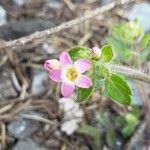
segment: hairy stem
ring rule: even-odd
[[[148,75],[144,73],[143,73],[140,71],[139,70],[130,68],[125,66],[115,65],[109,64],[108,68],[113,72],[120,73],[130,78],[142,81],[149,83],[150,83],[150,75]]]

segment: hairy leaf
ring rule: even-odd
[[[105,87],[107,92],[110,97],[111,97],[116,101],[122,104],[126,105],[130,105],[131,101],[131,96],[132,94],[130,89],[127,83],[124,79],[119,76],[115,74],[112,74],[111,77],[106,79],[105,82]]]
[[[78,132],[84,134],[91,136],[94,140],[95,145],[98,147],[100,147],[101,142],[100,144],[101,140],[100,142],[101,139],[101,135],[99,129],[86,124],[81,124],[83,125],[79,128]]]
[[[150,33],[146,34],[145,34],[141,41],[141,45],[145,48],[146,48],[150,49]]]
[[[107,46],[102,47],[102,54],[101,58],[102,62],[107,63],[111,61],[113,57],[113,53],[112,49],[110,45],[105,45]]]
[[[69,52],[69,54],[73,61],[75,61],[79,59],[86,59],[90,60],[92,58],[91,51],[89,48],[81,47],[72,47],[74,48],[70,48],[68,52]]]

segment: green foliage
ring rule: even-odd
[[[101,59],[102,62],[107,63],[111,61],[113,57],[113,53],[112,49],[110,45],[105,45],[105,46],[101,48],[102,52]]]
[[[139,24],[137,20],[132,21],[134,22],[129,22],[121,24],[117,24],[112,27],[111,34],[107,41],[112,47],[115,53],[115,54],[119,60],[123,61],[127,60],[133,56],[134,52],[134,43],[136,43],[136,39],[140,36],[142,35],[143,31],[142,27]]]
[[[150,50],[148,49],[146,49],[142,51],[140,55],[140,59],[142,63],[146,62],[150,54]]]
[[[69,54],[71,57],[73,61],[75,61],[79,59],[86,59],[90,60],[92,58],[91,51],[89,48],[81,47],[74,47],[69,49]]]
[[[115,133],[115,131],[112,125],[112,120],[111,120],[109,115],[107,114],[109,113],[102,113],[96,112],[95,115],[96,119],[98,122],[106,132],[106,137],[105,138],[107,139],[105,139],[107,143],[111,148],[113,144],[116,136]]]
[[[98,124],[102,124],[100,125],[106,128],[106,123],[108,126],[112,124],[111,123],[110,119],[108,115],[108,113],[102,113],[96,112],[95,114],[96,120],[100,123]]]
[[[95,145],[99,148],[101,143],[101,137],[100,130],[96,128],[86,124],[82,124],[80,128],[78,130],[79,133],[84,134],[85,134],[92,137],[94,140]]]
[[[91,61],[92,65],[91,69],[87,72],[87,75],[92,79],[93,85],[93,86],[88,89],[83,89],[79,88],[78,93],[77,102],[83,102],[87,100],[95,90],[97,90],[103,86],[104,84],[105,88],[105,95],[109,95],[112,99],[124,105],[130,105],[131,103],[131,95],[132,97],[131,91],[126,81],[121,77],[117,75],[110,72],[107,67],[107,63],[111,63],[111,60],[112,62],[114,56],[113,52],[116,54],[117,58],[121,60],[121,61],[125,61],[132,57],[134,53],[134,49],[137,42],[138,37],[142,36],[143,32],[143,31],[137,20],[133,20],[135,21],[128,22],[121,24],[117,24],[112,27],[111,34],[107,41],[108,44],[103,46],[101,49],[102,53],[100,58],[96,60],[92,57],[92,50],[84,47],[76,47],[69,49],[69,53],[71,57],[74,61],[78,59],[87,59]],[[140,45],[146,50],[142,51],[140,56],[141,62],[145,62],[145,61],[148,57],[150,53],[150,34],[148,34],[144,36],[140,42]]]
[[[93,86],[87,89],[78,88],[78,96],[76,102],[84,102],[90,97],[93,92],[101,87],[102,87],[103,83],[104,83],[106,91],[111,98],[120,103],[126,105],[130,105],[131,101],[131,91],[128,85],[125,80],[117,75],[113,74],[107,69],[107,65],[106,64],[112,60],[113,56],[113,51],[110,45],[105,45],[107,46],[102,47],[102,55],[100,59],[98,60],[94,60],[91,55],[91,50],[87,48],[81,47],[75,47],[70,49],[69,52],[70,55],[73,60],[76,60],[80,58],[89,60],[92,62],[92,66],[90,70],[86,73],[91,79],[93,83]]]
[[[145,34],[142,39],[140,43],[142,48],[145,50],[141,51],[140,58],[141,62],[144,63],[148,58],[149,55],[150,57],[150,33],[146,34]]]
[[[93,63],[91,71],[90,70],[87,74],[89,75],[87,76],[90,76],[93,83],[93,86],[89,87],[91,88],[85,89],[79,88],[78,91],[78,96],[76,102],[84,102],[90,97],[93,92],[95,88],[96,78],[97,78],[96,73],[97,75],[97,69],[94,67],[96,67],[94,63]]]
[[[130,137],[134,132],[138,124],[138,120],[140,112],[139,108],[135,107],[133,107],[133,111],[129,113],[124,113],[116,118],[116,121],[120,124],[121,132],[124,137]]]
[[[108,95],[118,102],[125,105],[130,105],[131,101],[131,96],[132,94],[130,89],[127,83],[124,79],[119,76],[115,74],[112,74],[111,77],[106,79],[105,82],[105,87],[108,94]]]
[[[150,50],[150,33],[146,34],[145,34],[141,41],[141,46]]]
[[[135,107],[133,107],[133,111],[131,112],[118,114],[114,114],[107,112],[95,112],[95,120],[97,123],[98,127],[94,127],[90,125],[84,124],[79,128],[79,132],[89,136],[93,137],[95,145],[96,145],[102,140],[106,142],[106,143],[109,147],[111,150],[113,147],[113,145],[118,137],[121,135],[122,138],[128,138],[134,133],[136,128],[138,124],[139,112],[139,108]],[[103,139],[100,138],[104,137],[103,138]]]
[[[79,88],[78,91],[78,96],[76,102],[85,102],[91,95],[93,91],[93,86],[89,87],[91,88],[85,89]]]
[[[133,114],[129,113],[125,115],[125,119],[126,123],[125,127],[122,129],[122,133],[125,137],[130,136],[131,136],[133,132],[134,132],[136,127],[138,123],[138,118]]]
[[[116,136],[115,133],[114,129],[110,128],[111,129],[107,130],[106,135],[106,141],[109,146],[112,147],[112,146],[114,142],[115,136]]]

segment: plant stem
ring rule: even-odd
[[[140,71],[139,70],[130,68],[126,66],[115,65],[109,64],[108,68],[113,72],[120,73],[130,78],[142,81],[149,83],[150,83],[150,75],[148,75],[144,73],[143,73]]]

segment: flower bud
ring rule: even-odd
[[[92,50],[92,54],[93,58],[98,59],[101,57],[101,50],[97,47],[93,47]]]
[[[56,70],[60,69],[60,65],[61,66],[59,61],[57,59],[53,59],[51,60],[46,60],[44,64],[45,69],[49,71]]]

